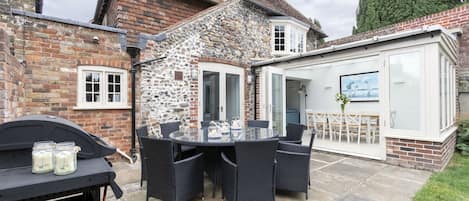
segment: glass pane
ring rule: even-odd
[[[403,54],[390,56],[389,58],[390,68],[389,78],[390,84],[389,90],[390,102],[390,120],[391,118],[390,126],[395,129],[420,130],[420,78],[420,53],[417,52]]]
[[[92,84],[86,84],[86,92],[91,92],[92,90]]]
[[[121,88],[120,85],[115,85],[115,92],[121,92]]]
[[[231,74],[226,74],[226,120],[231,120],[234,118],[240,118],[240,77],[239,75]]]
[[[99,84],[94,84],[94,92],[99,92]]]
[[[204,121],[219,120],[219,80],[220,76],[218,72],[203,71],[203,119]]]
[[[120,83],[120,75],[115,75],[115,83]]]
[[[90,73],[86,73],[86,80],[87,82],[91,82],[92,80],[92,74]]]
[[[100,78],[99,80],[99,74],[97,73],[92,73],[93,81],[94,82],[99,82]]]
[[[120,99],[120,95],[119,94],[115,94],[114,97],[114,102],[120,102],[121,100]]]
[[[108,102],[113,102],[113,94],[108,94]]]
[[[114,77],[112,74],[109,74],[108,77],[108,82],[110,83],[114,82],[113,76]]]
[[[272,74],[272,107],[272,128],[278,132],[280,134],[284,133],[283,132],[284,125],[283,124],[283,93],[283,75],[279,74]]]
[[[92,102],[92,94],[87,93],[86,96],[86,102]]]
[[[98,94],[94,94],[94,102],[99,102],[100,100],[100,95]]]
[[[114,92],[114,85],[110,84],[108,86],[108,92]]]

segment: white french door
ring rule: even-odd
[[[261,119],[270,121],[269,127],[277,131],[281,135],[285,135],[286,131],[286,80],[284,70],[279,68],[268,67],[264,67],[262,70],[260,91],[261,97],[260,105],[261,109]]]
[[[199,121],[218,121],[231,120],[238,117],[240,120],[244,120],[244,69],[242,68],[224,64],[214,63],[200,63],[199,66],[200,71],[199,74]]]

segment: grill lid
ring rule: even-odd
[[[76,124],[68,120],[59,117],[44,115],[33,115],[29,116],[25,116],[0,125],[0,160],[13,160],[13,163],[19,163],[22,165],[31,165],[31,150],[34,142],[51,140],[57,142],[74,141],[76,145],[81,147],[81,151],[77,154],[79,159],[85,159],[103,157],[115,153],[115,148],[109,145],[102,140],[100,138],[89,133]],[[25,159],[23,155],[29,156]]]

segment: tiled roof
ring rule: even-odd
[[[247,0],[253,3],[286,16],[290,16],[295,18],[311,26],[312,29],[321,34],[325,37],[327,36],[321,29],[321,28],[316,25],[309,19],[291,5],[285,0]]]

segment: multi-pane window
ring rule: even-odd
[[[86,96],[85,101],[88,102],[92,103],[93,102],[100,102],[100,74],[96,72],[85,72],[85,98]]]
[[[77,108],[98,108],[127,107],[126,81],[127,73],[125,70],[106,67],[92,66],[80,66],[78,73],[78,87]]]
[[[120,74],[110,73],[108,75],[108,98],[108,102],[120,102],[121,98],[121,76]]]
[[[283,23],[275,24],[274,22],[273,29],[273,33],[272,46],[274,54],[285,55],[291,53],[301,53],[305,51],[305,38],[307,29],[300,28],[293,24],[287,23]]]
[[[283,25],[275,25],[274,32],[274,47],[275,51],[285,51],[285,26]]]

